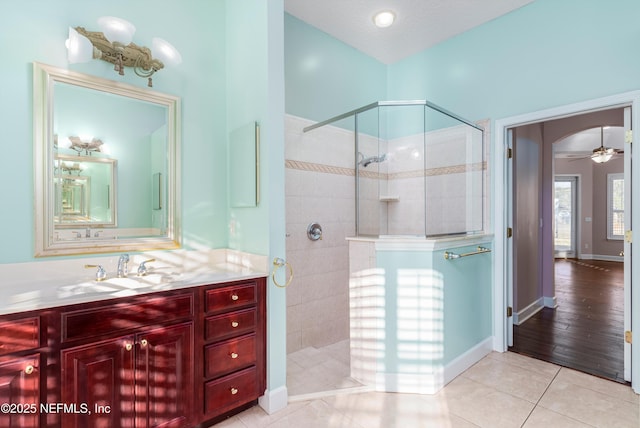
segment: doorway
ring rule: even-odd
[[[590,156],[592,149],[600,145],[599,139],[588,139],[590,129],[599,130],[601,124],[618,124],[624,122],[624,109],[618,108],[560,119],[553,119],[514,128],[513,192],[514,210],[514,260],[513,293],[515,298],[513,340],[511,350],[617,381],[623,380],[623,313],[619,314],[614,309],[624,307],[623,280],[623,269],[618,266],[603,267],[597,262],[614,256],[622,250],[622,245],[608,252],[602,250],[602,241],[608,238],[604,228],[592,226],[605,224],[607,212],[598,208],[608,205],[599,201],[602,185],[608,172],[622,172],[622,159],[600,164],[593,162]],[[572,139],[587,141],[586,147],[566,149],[565,139],[578,136],[583,137]],[[549,232],[553,232],[553,260],[544,249]],[[573,174],[582,173],[586,185],[582,187],[582,198],[578,193],[577,179]],[[576,249],[578,229],[586,236],[580,252]],[[578,199],[585,214],[585,221],[578,221]],[[620,273],[614,278],[605,276],[604,271]],[[537,332],[537,343],[531,343],[531,334]],[[536,192],[538,200],[530,194]],[[551,206],[551,213],[544,212]]]
[[[553,194],[554,194],[554,252],[556,258],[575,258],[577,253],[577,244],[578,204],[578,176],[564,175],[555,174]]]
[[[508,346],[513,344],[513,331],[514,319],[519,309],[512,306],[519,295],[519,290],[513,279],[518,269],[517,245],[518,229],[510,227],[517,216],[517,209],[513,200],[513,195],[515,183],[511,182],[511,162],[498,159],[496,172],[499,177],[504,176],[504,182],[496,184],[496,194],[505,194],[504,203],[496,202],[496,223],[505,225],[504,231],[496,230],[496,270],[504,279],[504,285],[499,283],[495,288],[496,302],[495,318],[498,329],[503,326],[503,336],[498,333],[496,345],[497,349],[507,350]],[[550,152],[541,150],[539,167],[541,172],[538,212],[533,213],[537,222],[531,222],[535,228],[535,232],[540,238],[540,245],[532,251],[523,254],[529,258],[528,263],[537,264],[540,279],[533,282],[532,287],[541,291],[528,309],[529,317],[545,308],[553,308],[556,302],[553,277],[555,257],[553,234],[554,201],[548,196],[553,194],[554,179],[553,172],[553,157]],[[637,104],[638,93],[633,93],[606,98],[496,121],[496,140],[499,153],[518,152],[511,147],[515,137],[512,132],[517,126],[536,124],[540,126],[539,134],[547,136],[557,131],[559,121],[570,117],[585,121],[592,119],[592,115]],[[638,294],[631,295],[632,256],[630,242],[624,242],[624,331],[630,330],[632,324],[639,325],[638,315],[631,314],[631,307],[638,307]],[[630,380],[636,392],[640,389],[640,385],[632,379],[638,379],[638,365],[632,365],[631,345],[627,343],[624,346],[625,362],[625,379]],[[579,234],[576,240],[576,255],[593,252],[589,242],[578,242]],[[625,187],[631,183],[631,153],[625,156],[625,166],[628,160],[629,169],[625,168]],[[592,216],[585,212],[579,218],[579,222],[590,221]],[[582,184],[585,188],[594,184],[585,180]],[[637,216],[628,209],[629,220]],[[635,353],[632,360],[637,362],[639,356]],[[638,119],[637,110],[634,110],[633,118]],[[625,188],[625,193],[631,195],[631,189]],[[629,207],[633,204],[629,196]],[[582,123],[583,129],[589,127]],[[522,323],[525,317],[517,321]],[[506,317],[504,310],[507,306]],[[629,125],[631,116],[629,112]],[[625,226],[630,225],[630,220]]]

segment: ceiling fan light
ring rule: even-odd
[[[613,153],[612,149],[608,149],[612,151],[604,150],[599,150],[591,155],[591,158],[594,162],[599,163],[604,163],[610,160],[613,154]]]

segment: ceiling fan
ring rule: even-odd
[[[605,127],[601,126],[601,145],[597,148],[592,151],[591,158],[594,162],[599,163],[604,163],[610,160],[614,154],[619,154],[624,153],[624,151],[608,147],[604,147],[603,142],[603,131]]]

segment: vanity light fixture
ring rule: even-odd
[[[83,167],[80,163],[76,162],[70,163],[72,162],[62,162],[60,166],[63,172],[68,174],[70,175],[75,172],[79,177],[80,174],[84,169]]]
[[[386,10],[377,13],[374,15],[373,20],[374,24],[379,28],[385,28],[391,26],[394,22],[396,17],[394,12],[390,10]]]
[[[103,144],[104,144],[101,140],[91,137],[91,139],[86,139],[84,140],[77,136],[69,136],[68,138],[71,143],[70,148],[76,151],[80,155],[84,151],[86,155],[90,155],[94,152],[101,152]]]
[[[114,70],[124,76],[124,67],[131,67],[138,76],[148,79],[148,86],[152,87],[152,75],[166,66],[175,66],[181,63],[182,59],[178,50],[165,40],[156,37],[152,39],[152,47],[139,46],[132,42],[133,36],[136,30],[134,25],[127,21],[116,17],[105,16],[98,19],[98,24],[102,32],[87,31],[84,27],[69,28],[69,37],[66,43],[69,63],[87,62],[93,59],[100,59],[114,64]]]

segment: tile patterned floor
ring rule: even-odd
[[[501,428],[535,428],[640,427],[640,396],[633,393],[630,387],[513,353],[492,353],[455,379],[437,394],[430,396],[374,392],[345,393],[304,401],[292,402],[286,409],[268,416],[260,407],[254,407],[219,424],[215,428],[400,428],[470,428],[474,427]]]
[[[294,397],[339,389],[363,386],[358,382],[350,377],[350,370],[349,339],[321,348],[310,347],[288,354],[287,359],[287,387],[289,396]]]

